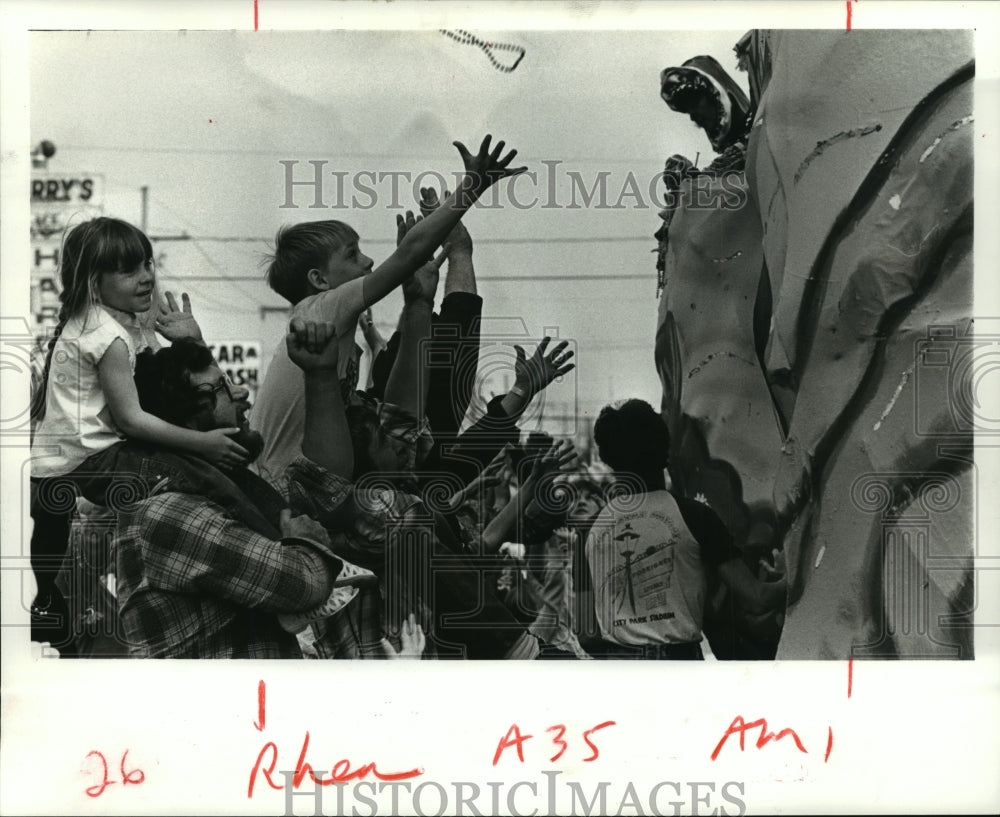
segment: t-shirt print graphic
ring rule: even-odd
[[[640,607],[644,610],[661,606],[667,602],[666,591],[670,588],[673,570],[673,554],[664,552],[671,548],[670,544],[663,542],[643,547],[641,543],[642,535],[626,522],[621,532],[614,538],[616,553],[624,561],[613,568],[609,577],[613,590],[613,600],[616,614],[637,615]]]

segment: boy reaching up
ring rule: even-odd
[[[360,315],[409,278],[430,259],[468,209],[497,181],[523,173],[527,167],[510,168],[516,149],[502,156],[505,143],[501,140],[491,149],[491,135],[485,136],[475,156],[460,142],[453,142],[463,160],[465,172],[454,193],[418,223],[411,215],[396,217],[401,238],[395,251],[378,267],[360,250],[358,234],[347,224],[337,221],[306,222],[281,229],[277,235],[275,253],[267,274],[270,287],[293,304],[291,317],[309,321],[334,323],[340,350],[339,376],[346,404],[357,388],[358,356],[354,338]],[[299,454],[304,424],[304,400],[302,372],[289,360],[282,342],[275,352],[257,397],[250,425],[263,436],[264,449],[258,461],[261,472],[278,473]],[[444,253],[430,263],[441,264]]]

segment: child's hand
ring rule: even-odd
[[[402,658],[419,659],[423,653],[426,645],[425,635],[421,627],[417,622],[414,614],[410,613],[407,620],[402,623],[400,638],[401,642],[401,650],[397,653],[387,639],[382,639],[381,645],[386,658],[393,659]]]
[[[189,297],[186,292],[181,294],[183,307],[179,308],[173,293],[169,291],[165,293],[166,301],[161,300],[157,305],[158,314],[155,320],[155,330],[172,342],[185,338],[190,338],[199,342],[203,341],[202,331],[193,316]]]
[[[330,545],[330,539],[327,530],[318,522],[306,515],[298,515],[293,517],[290,510],[286,508],[281,511],[279,519],[279,527],[283,538],[300,538],[315,541],[328,546]]]
[[[501,154],[505,145],[503,140],[499,141],[494,149],[490,150],[491,135],[487,134],[482,142],[478,153],[474,157],[460,141],[452,142],[462,157],[466,173],[461,186],[478,195],[483,193],[491,186],[504,178],[515,176],[526,171],[526,166],[514,168],[509,167],[517,153],[516,149],[511,151],[501,159]]]
[[[334,324],[330,322],[305,321],[300,318],[294,318],[291,323],[286,338],[286,347],[291,360],[304,371],[327,369],[337,370],[339,357],[339,346]]]
[[[221,428],[203,432],[204,440],[204,445],[201,456],[217,466],[230,468],[245,464],[249,457],[248,451],[232,439],[231,435],[239,433],[240,429],[232,427],[228,428]]]

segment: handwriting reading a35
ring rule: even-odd
[[[505,750],[516,746],[519,762],[524,762],[523,743],[535,736],[522,733],[519,726],[515,723],[508,730],[498,743],[491,765],[496,766]],[[550,739],[557,748],[556,753],[548,758],[549,762],[554,762],[563,756],[569,745],[563,738],[566,732],[566,727],[560,723],[548,727],[545,731],[553,734]],[[582,733],[582,738],[590,750],[590,755],[582,758],[583,762],[591,762],[597,759],[599,755],[599,748],[591,741],[590,736],[600,730],[610,726],[616,725],[616,721],[606,721],[596,725]]]

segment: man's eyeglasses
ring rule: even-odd
[[[196,393],[201,397],[206,397],[212,400],[213,405],[217,402],[218,394],[224,390],[231,402],[236,402],[230,387],[230,383],[228,378],[224,376],[214,385],[204,384],[196,388]]]

